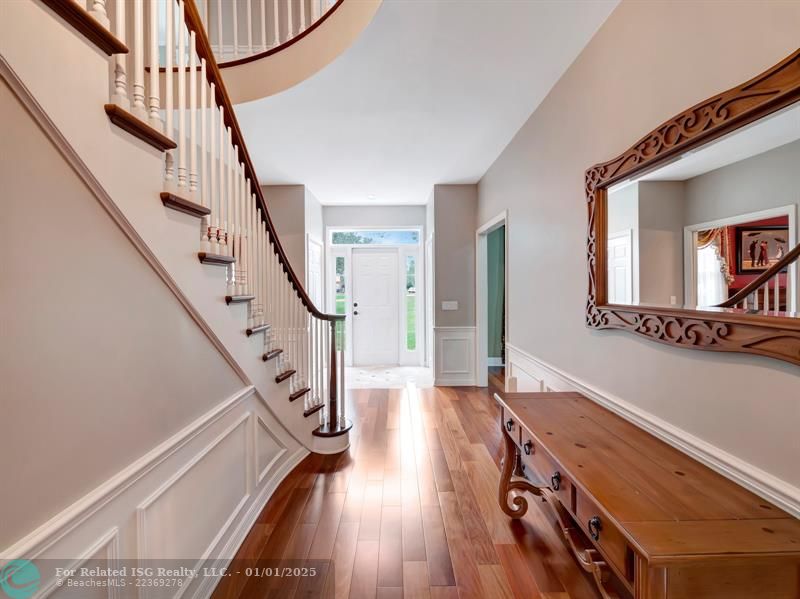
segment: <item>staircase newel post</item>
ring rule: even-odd
[[[330,320],[330,351],[329,374],[329,397],[328,420],[328,426],[330,430],[337,428],[339,419],[338,409],[337,394],[338,389],[337,370],[338,370],[336,356],[336,320]]]

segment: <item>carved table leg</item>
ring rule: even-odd
[[[505,445],[505,457],[503,461],[499,485],[499,504],[504,513],[510,517],[516,519],[521,518],[528,510],[528,500],[518,494],[511,499],[512,508],[508,501],[508,494],[513,490],[526,491],[538,496],[542,495],[541,489],[524,480],[512,480],[518,468],[521,472],[521,456],[519,450],[503,426],[503,434]]]

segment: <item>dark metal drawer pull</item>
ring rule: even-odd
[[[588,528],[591,536],[594,541],[598,541],[600,537],[600,533],[602,530],[602,523],[599,517],[596,516],[591,518],[588,522]]]
[[[533,445],[532,441],[529,440],[524,444],[523,449],[526,455],[531,455],[532,451]]]
[[[560,472],[556,471],[551,477],[551,486],[554,491],[555,491],[559,490],[561,481],[561,476]]]
[[[512,430],[514,423],[513,419],[509,419],[506,423],[506,428],[509,432]]]

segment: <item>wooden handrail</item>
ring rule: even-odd
[[[770,280],[777,274],[800,257],[800,244],[798,244],[774,265],[765,271],[749,284],[730,298],[716,306],[724,308],[734,307],[741,302],[751,294],[756,291],[765,283]]]
[[[331,7],[318,19],[307,28],[297,35],[270,49],[244,57],[221,62],[218,66],[222,69],[237,66],[258,60],[275,54],[283,50],[299,41],[318,27],[326,20],[337,10],[344,0],[337,0],[337,2]]]
[[[215,84],[215,93],[218,104],[224,108],[225,122],[231,129],[233,144],[238,146],[238,160],[243,163],[252,188],[262,212],[262,220],[266,223],[273,245],[273,249],[299,298],[308,311],[318,319],[332,322],[345,320],[345,315],[328,314],[319,310],[308,295],[292,267],[280,242],[259,183],[256,172],[246,147],[244,139],[218,65],[213,54],[209,40],[199,12],[194,0],[185,0],[185,19],[187,27],[196,33],[197,53],[200,58],[205,59],[209,81]]]

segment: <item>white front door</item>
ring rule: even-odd
[[[607,262],[608,266],[607,297],[608,302],[614,304],[632,304],[632,248],[630,231],[608,237]]]
[[[399,311],[398,306],[399,290],[398,253],[396,249],[353,249],[352,256],[353,279],[352,284],[352,301],[353,357],[354,365],[398,365],[399,327]]]

